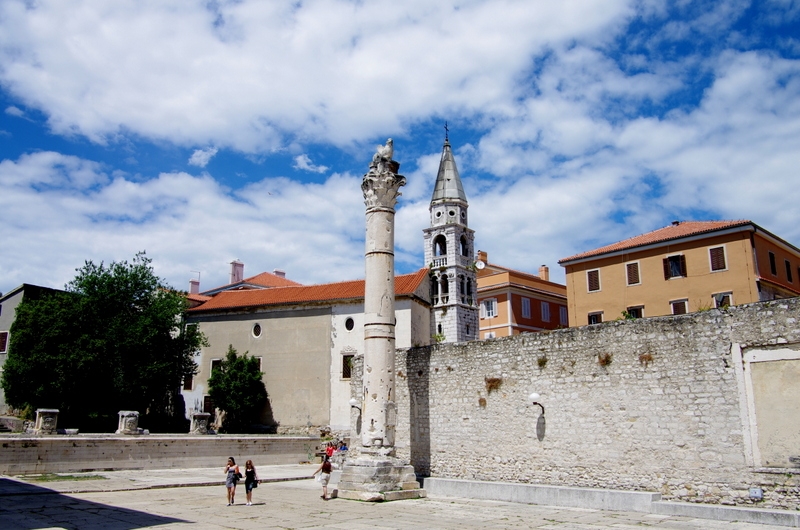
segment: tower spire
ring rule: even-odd
[[[446,201],[462,201],[467,204],[467,199],[463,187],[453,154],[449,143],[447,126],[445,125],[446,135],[436,181],[431,202],[431,206],[435,203]]]

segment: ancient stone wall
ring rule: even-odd
[[[398,454],[410,459],[418,473],[439,477],[653,491],[662,493],[666,499],[790,508],[800,508],[800,469],[787,459],[776,467],[764,468],[752,452],[757,425],[747,393],[747,367],[742,355],[753,348],[800,350],[800,299],[790,299],[675,316],[611,322],[605,324],[489,340],[397,351]],[[546,416],[527,399],[531,392],[540,393]],[[750,488],[763,488],[763,501],[750,500]],[[784,381],[780,384],[796,385],[800,382]],[[792,449],[800,456],[800,445]]]

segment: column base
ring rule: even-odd
[[[417,481],[413,467],[399,460],[385,457],[374,457],[362,456],[345,463],[335,494],[337,498],[375,502],[424,498],[427,494]]]

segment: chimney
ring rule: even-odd
[[[194,278],[189,281],[190,286],[189,293],[192,294],[197,294],[199,293],[199,289],[200,283],[199,279],[194,279]]]
[[[478,249],[477,256],[477,261],[481,261],[485,263],[488,263],[488,256],[487,252],[479,250]]]
[[[549,281],[549,267],[543,264],[539,267],[539,271],[538,275],[542,280]]]
[[[284,278],[286,277],[286,274],[284,270],[278,269],[274,269],[273,272],[274,275],[279,277]]]
[[[243,281],[243,276],[244,264],[238,260],[234,260],[234,261],[230,263],[231,267],[230,278],[230,282],[231,284]]]
[[[673,220],[671,224],[674,226],[676,226],[680,225],[681,221],[677,220],[674,221]]]

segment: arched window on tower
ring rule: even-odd
[[[462,235],[460,239],[460,251],[462,256],[468,256],[470,255],[468,242],[466,236]]]
[[[467,303],[466,280],[465,275],[459,275],[459,294],[460,302],[463,304]]]
[[[435,276],[431,278],[431,294],[433,305],[438,305],[439,301],[439,281],[440,281],[438,277]]]
[[[473,292],[473,286],[472,279],[468,278],[466,282],[467,302],[468,305],[473,305],[474,303]]]
[[[441,297],[441,302],[444,304],[448,303],[449,299],[449,279],[446,274],[441,277],[440,287]]]
[[[433,243],[434,247],[434,256],[447,256],[447,241],[444,235],[440,234],[435,238]]]

